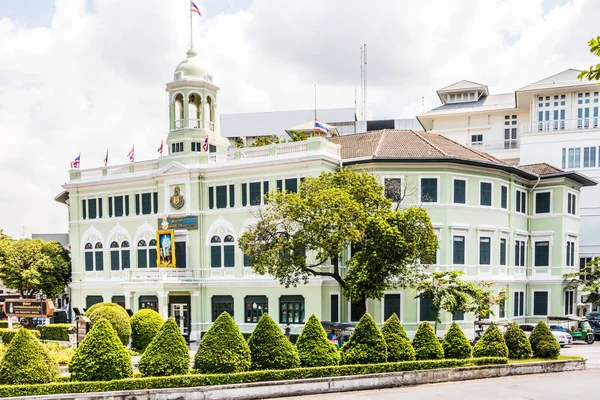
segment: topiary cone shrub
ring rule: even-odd
[[[171,316],[163,325],[160,330],[146,349],[139,362],[139,371],[145,376],[166,376],[187,374],[189,371],[189,365],[190,357],[186,342],[178,325]]]
[[[538,323],[531,333],[529,340],[535,357],[544,358],[557,358],[560,353],[560,346],[552,332],[543,321],[539,321]]]
[[[394,312],[385,322],[381,330],[383,336],[387,346],[388,353],[387,362],[411,361],[415,360],[415,351],[397,315]]]
[[[116,332],[123,345],[128,345],[131,334],[130,318],[125,309],[117,305],[115,306],[101,306],[94,309],[89,315],[91,327],[93,327],[97,321],[103,318],[108,320],[113,328]]]
[[[130,353],[123,345],[109,321],[105,319],[101,319],[96,322],[77,349],[69,365],[69,371],[71,374],[71,380],[76,381],[107,381],[132,377],[133,371]]]
[[[53,361],[48,351],[32,333],[21,327],[8,346],[5,354],[0,363],[0,384],[42,384],[51,382],[57,380],[59,376],[59,371],[58,364]]]
[[[134,314],[130,319],[132,347],[137,350],[143,352],[158,332],[164,323],[164,320],[160,314],[151,309],[141,309]]]
[[[444,358],[449,359],[462,359],[471,358],[472,352],[472,347],[467,338],[464,334],[459,325],[453,322],[451,326],[445,335],[442,341],[442,345],[444,352]]]
[[[505,342],[507,346],[508,350],[508,357],[512,359],[524,359],[532,357],[532,348],[529,340],[523,331],[516,322],[513,322],[507,329],[504,335]]]
[[[198,372],[205,373],[228,373],[243,372],[249,370],[251,365],[250,349],[247,342],[244,338],[238,327],[231,316],[227,312],[223,312],[215,321],[210,329],[203,335],[198,347],[194,360],[194,367]]]
[[[387,345],[383,336],[372,317],[366,312],[356,326],[354,331],[347,342],[341,347],[341,363],[345,365],[357,364],[383,363],[387,361]]]
[[[274,369],[287,369],[300,367],[300,360],[296,349],[284,335],[282,331],[267,313],[264,313],[259,320],[248,341],[251,355],[251,369],[255,370]]]
[[[296,348],[298,352],[302,367],[314,367],[338,365],[340,361],[340,355],[338,349],[327,339],[327,335],[318,318],[313,313],[306,323],[301,333],[296,342]]]
[[[496,324],[492,323],[486,330],[481,338],[476,344],[473,349],[473,357],[508,357],[508,349],[503,336]]]
[[[415,356],[416,360],[429,360],[444,359],[444,350],[433,329],[429,323],[424,321],[420,323],[413,339],[412,344],[415,351]]]

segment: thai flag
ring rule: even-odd
[[[315,129],[314,127],[315,132],[318,132],[326,134],[328,133],[328,128],[323,123],[318,120],[315,120]]]
[[[163,142],[161,139],[161,143],[160,146],[157,150],[157,151],[162,157],[163,149]]]
[[[78,169],[80,168],[80,153],[70,164],[70,166],[73,170],[73,168]]]
[[[107,148],[106,154],[104,160],[104,166],[106,167],[108,164],[108,150]]]
[[[129,158],[130,162],[134,162],[134,146],[132,146],[132,148],[130,152],[128,153],[127,157]]]
[[[210,149],[209,148],[208,137],[205,138],[207,139],[205,139],[203,144],[202,147],[205,153],[206,152]]]
[[[190,1],[190,10],[192,13],[196,13],[200,16],[203,16],[202,12],[200,10],[197,6],[193,1]]]

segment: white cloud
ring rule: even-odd
[[[405,2],[343,0],[288,2],[256,0],[244,2],[244,9],[227,8],[220,14],[195,19],[198,51],[221,89],[218,101],[219,112],[241,112],[313,108],[313,85],[318,84],[318,107],[346,107],[354,105],[354,90],[359,81],[359,45],[368,44],[369,115],[380,118],[411,117],[421,112],[421,96],[425,96],[425,110],[437,105],[436,89],[464,78],[487,84],[492,92],[507,92],[563,70],[588,66],[593,59],[587,50],[586,41],[597,34],[597,17],[600,13],[600,1],[576,0],[559,3],[545,13],[542,0],[455,0],[428,0]],[[0,180],[5,188],[0,193],[0,228],[18,237],[24,225],[26,232],[67,231],[66,207],[52,201],[66,180],[69,161],[81,151],[83,167],[99,166],[108,147],[111,163],[123,163],[131,145],[135,143],[137,160],[154,158],[157,145],[167,132],[167,113],[164,86],[184,54],[189,40],[187,2],[181,1],[147,0],[141,9],[138,2],[99,0],[89,9],[84,0],[57,0],[51,26],[33,28],[22,25],[23,20],[0,19],[0,152]],[[207,0],[205,9],[209,12],[216,1]]]

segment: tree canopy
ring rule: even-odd
[[[308,177],[302,182],[298,193],[274,192],[269,194],[267,205],[257,211],[256,220],[240,238],[239,245],[243,252],[250,257],[255,273],[272,275],[287,287],[308,282],[310,276],[327,276],[336,280],[353,303],[357,304],[361,315],[365,312],[365,298],[381,299],[387,289],[411,286],[424,268],[434,261],[438,242],[429,217],[425,209],[417,207],[392,210],[391,203],[383,194],[383,188],[375,177],[366,172],[344,168],[332,173],[324,172],[317,177]],[[339,258],[349,248],[353,248],[345,274],[341,273]]]
[[[581,292],[585,294],[582,300],[585,303],[590,303],[596,305],[600,305],[600,257],[595,257],[583,268],[580,271],[566,274],[562,277],[569,288],[577,289]]]
[[[48,296],[53,297],[62,293],[71,280],[71,264],[68,250],[57,242],[52,241],[48,242],[38,239],[24,239],[14,240],[0,234],[0,279],[6,287],[19,291],[22,296],[31,295],[42,292]]]
[[[594,68],[594,65],[590,65],[589,69],[585,69],[581,71],[581,72],[578,76],[579,80],[585,78],[590,81],[596,80],[600,80],[600,62]],[[592,38],[588,43],[590,48],[590,52],[599,57],[600,57],[600,35],[596,38]]]
[[[249,147],[256,147],[267,146],[267,145],[283,143],[283,142],[277,135],[273,134],[274,135],[256,137],[256,138]]]

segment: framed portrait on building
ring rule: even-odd
[[[157,234],[157,267],[175,267],[176,265],[175,249],[174,230],[158,230],[156,236]]]

